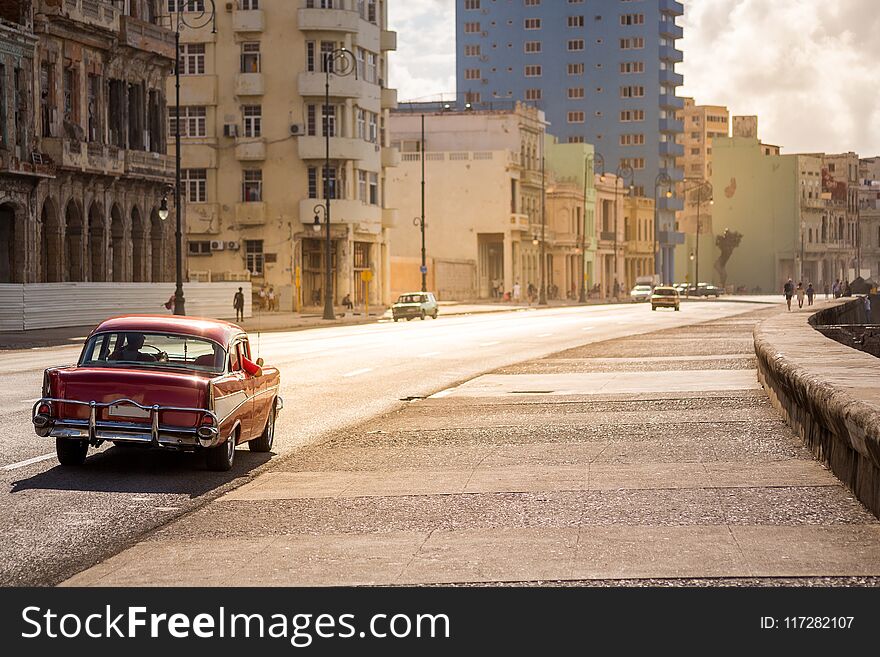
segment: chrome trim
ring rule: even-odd
[[[275,404],[275,408],[276,412],[282,410],[283,410],[284,404],[283,398],[279,395],[280,396],[276,396]]]

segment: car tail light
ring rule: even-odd
[[[203,426],[213,426],[214,424],[214,420],[213,416],[206,414],[202,417],[201,424]]]
[[[38,410],[38,414],[43,415],[49,416],[51,413],[51,408],[48,404],[44,403],[39,406]]]

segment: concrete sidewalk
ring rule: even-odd
[[[65,585],[131,586],[142,585],[312,585],[561,584],[880,585],[880,523],[811,455],[777,415],[756,380],[752,333],[755,323],[779,310],[771,308],[711,322],[591,344],[479,377],[287,456],[245,485],[165,527],[129,549],[70,579]]]

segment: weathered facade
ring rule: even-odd
[[[161,222],[157,209],[174,182],[172,161],[167,155],[165,84],[175,58],[173,32],[160,25],[157,0],[127,0],[116,3],[102,0],[25,0],[1,4],[7,22],[17,9],[20,38],[34,44],[30,60],[10,72],[4,67],[4,98],[7,109],[14,97],[23,118],[6,122],[8,127],[17,124],[15,145],[4,152],[4,191],[11,196],[0,212],[15,215],[11,266],[7,282],[114,281],[163,281],[172,278],[174,257],[173,218]],[[17,184],[6,183],[10,176],[8,162],[18,162]],[[9,244],[9,232],[0,232],[0,239]],[[11,82],[16,90],[14,95],[5,87]]]

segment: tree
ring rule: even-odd
[[[721,253],[713,266],[719,275],[722,287],[726,286],[727,278],[726,266],[733,252],[740,244],[743,237],[741,233],[727,229],[720,235],[716,236],[715,242]]]

